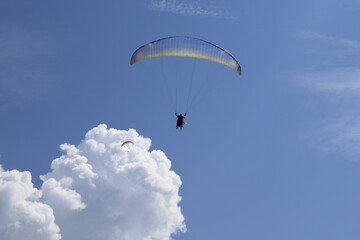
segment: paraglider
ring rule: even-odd
[[[148,43],[138,48],[131,56],[130,65],[132,65],[143,60],[164,57],[179,57],[205,60],[226,66],[234,71],[239,75],[241,75],[241,66],[235,57],[228,51],[208,41],[197,38],[181,36],[176,36],[172,37],[168,37],[159,39]],[[174,72],[175,76],[171,79],[176,81],[174,81],[175,94],[169,93],[172,101],[177,119],[176,129],[182,129],[184,124],[184,119],[189,111],[190,106],[191,106],[196,98],[196,95],[191,98],[191,94],[199,94],[200,91],[195,91],[192,89],[193,85],[193,74],[196,64],[194,63],[191,70],[189,69],[185,69],[186,72],[191,72],[191,79],[189,84],[178,84],[178,68]],[[185,115],[177,114],[178,97],[180,91],[178,88],[185,85],[189,86],[186,95],[180,99],[187,99]],[[208,79],[204,79],[205,83]],[[169,86],[165,86],[167,87],[169,92]]]
[[[121,144],[121,148],[125,148],[128,153],[130,149],[130,145],[134,145],[133,141],[127,140],[129,141],[126,141]]]
[[[128,140],[129,141],[124,141],[121,145],[122,148],[124,145],[130,144],[134,144],[132,141]]]

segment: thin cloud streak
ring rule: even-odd
[[[299,31],[297,36],[309,42],[310,41],[311,46],[306,48],[316,49],[308,53],[305,57],[307,62],[312,62],[311,69],[299,70],[302,72],[294,77],[296,83],[312,91],[317,92],[339,93],[343,92],[347,94],[352,93],[357,93],[360,87],[360,67],[357,63],[357,59],[360,53],[360,41],[342,38],[337,38],[329,35],[308,31]],[[337,47],[333,48],[335,44]],[[321,45],[319,46],[319,41]],[[351,61],[352,59],[356,61]]]
[[[345,157],[350,161],[359,161],[360,149],[360,115],[358,111],[354,110],[345,110],[346,113],[340,114],[337,116],[326,116],[323,120],[322,118],[321,126],[318,126],[310,131],[306,131],[301,137],[304,140],[309,143],[320,153],[320,156],[337,156],[341,155]]]
[[[59,48],[58,44],[45,33],[40,31],[25,29],[20,26],[8,23],[0,23],[0,52],[0,109],[15,106],[21,103],[41,97],[48,92],[52,85],[51,75],[51,68],[48,63],[51,56],[55,56]]]
[[[181,0],[154,0],[147,4],[146,3],[146,7],[153,10],[183,15],[192,16],[206,16],[222,18],[227,19],[235,19],[235,17],[231,16],[228,14],[221,11],[219,11],[205,7],[200,3],[198,2],[193,2]]]
[[[338,38],[328,35],[314,32],[308,31],[302,31],[298,34],[303,38],[313,40],[321,41],[329,44],[342,46],[345,47],[351,48],[354,50],[360,50],[360,41],[342,38]]]
[[[314,92],[331,93],[343,93],[347,95],[352,94],[360,95],[360,68],[340,68],[327,71],[317,71],[307,72],[297,76],[296,79],[297,84],[306,88]]]
[[[359,113],[353,113],[346,116],[342,117],[344,118],[339,119],[335,122],[326,126],[325,129],[328,135],[332,136],[330,139],[330,143],[331,149],[344,153],[351,157],[351,159],[358,159],[360,152],[360,117]]]

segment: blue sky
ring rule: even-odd
[[[29,208],[41,205],[42,213],[48,213],[44,226],[39,223],[25,226],[24,220],[30,211],[23,209],[17,222],[6,214],[0,214],[0,221],[9,227],[0,228],[0,238],[16,239],[20,236],[29,236],[42,226],[49,235],[35,236],[39,239],[59,239],[59,233],[66,239],[90,239],[85,235],[65,223],[78,223],[84,216],[89,219],[96,214],[107,221],[88,221],[88,225],[99,232],[118,234],[125,239],[152,237],[156,239],[239,239],[298,239],[357,240],[360,236],[360,165],[360,111],[358,105],[360,98],[360,33],[358,29],[360,2],[353,0],[322,0],[295,2],[283,1],[262,1],[252,2],[228,0],[216,1],[167,0],[105,1],[38,1],[0,0],[0,166],[0,209],[11,205],[15,210],[20,207],[9,199],[18,199],[27,203]],[[238,58],[243,71],[240,77],[226,67],[210,64],[197,67],[209,83],[187,118],[188,123],[182,131],[175,131],[175,116],[162,80],[162,61],[145,61],[129,66],[131,54],[141,45],[164,36],[191,36],[207,40],[225,48]],[[138,191],[139,196],[154,200],[154,204],[139,201],[139,208],[122,198],[141,185],[144,175],[152,191]],[[139,144],[127,151],[101,153],[102,146],[116,146],[117,140],[134,139]],[[131,184],[127,185],[119,172],[127,163],[137,163],[139,175],[125,171]],[[177,77],[171,70],[165,73],[167,82]],[[124,161],[109,163],[107,158],[124,157]],[[117,218],[104,209],[114,206]],[[181,62],[182,72],[188,75],[187,65]],[[168,217],[154,217],[159,211]],[[99,208],[94,207],[97,198],[101,203]],[[16,195],[23,191],[30,195]],[[74,164],[69,170],[67,162]]]

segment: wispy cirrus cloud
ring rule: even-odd
[[[43,95],[51,87],[51,77],[49,63],[49,58],[57,53],[58,47],[54,40],[50,39],[46,33],[32,29],[24,28],[18,25],[0,22],[0,96],[0,109],[16,105]]]
[[[347,114],[340,116],[332,122],[326,125],[323,130],[329,142],[327,150],[329,152],[334,152],[334,150],[337,152],[344,153],[350,157],[350,159],[358,159],[360,152],[360,116],[359,112],[352,111]]]
[[[305,69],[300,69],[300,74],[296,74],[294,78],[299,85],[302,86],[311,91],[331,94],[336,93],[343,93],[347,95],[351,93],[358,94],[358,90],[360,89],[360,66],[357,60],[360,55],[360,41],[356,40],[336,37],[329,35],[308,31],[300,31],[298,34],[302,40],[306,40],[307,45],[307,49],[312,49],[309,52],[305,51],[305,62],[310,62],[311,64]]]
[[[346,68],[338,68],[327,70],[313,71],[309,71],[299,75],[295,77],[296,81],[299,85],[304,87],[314,92],[319,92],[332,94],[335,93],[343,93],[347,95],[351,94],[355,94],[360,96],[360,67],[350,67]]]
[[[356,50],[360,51],[360,41],[356,40],[349,39],[336,37],[329,35],[324,34],[310,31],[299,31],[299,36],[305,39],[312,40],[316,40],[325,43],[333,45],[336,45],[344,47],[351,48],[352,50]]]
[[[151,2],[145,5],[148,8],[157,11],[167,12],[177,14],[192,16],[205,16],[222,18],[227,19],[234,19],[237,17],[232,16],[228,13],[217,9],[206,6],[199,2],[194,1],[178,0],[152,0]]]
[[[360,157],[360,111],[358,103],[360,100],[360,66],[357,59],[360,57],[360,41],[358,40],[343,38],[314,32],[304,31],[299,33],[300,38],[306,41],[305,46],[312,51],[305,51],[305,62],[312,63],[304,68],[298,70],[295,79],[296,84],[311,92],[322,99],[321,106],[332,110],[324,115],[321,121],[321,126],[316,126],[317,130],[312,130],[311,137],[315,139],[322,150],[326,152],[332,153],[336,152],[346,154],[351,159]]]

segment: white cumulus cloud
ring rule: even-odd
[[[91,240],[132,240],[136,239],[147,240],[169,240],[174,234],[186,231],[183,214],[179,205],[181,198],[178,191],[181,186],[181,179],[171,168],[171,162],[161,150],[151,150],[151,140],[140,135],[133,129],[126,131],[109,128],[103,123],[89,131],[79,145],[61,144],[62,155],[51,162],[51,172],[41,176],[43,183],[40,189],[33,188],[30,172],[5,171],[0,167],[0,239],[10,240],[15,239],[57,240],[61,239],[72,240],[82,239]],[[132,141],[133,144],[121,146],[124,141]]]
[[[32,186],[31,177],[30,172],[20,172],[16,170],[8,171],[4,171],[0,166],[0,239],[13,240],[34,240],[56,240],[61,239],[59,232],[59,228],[55,223],[55,218],[51,207],[41,202],[40,203],[41,192]]]
[[[175,233],[185,231],[184,217],[179,206],[180,199],[179,190],[181,183],[180,177],[171,169],[171,163],[163,152],[158,150],[150,151],[151,140],[141,136],[133,129],[126,131],[111,129],[102,124],[88,132],[82,142],[77,146],[66,144],[60,145],[64,155],[56,159],[51,163],[52,171],[42,177],[44,183],[42,187],[44,202],[53,207],[57,222],[61,229],[61,233],[64,239],[86,239],[90,240],[105,239],[111,240],[120,239],[157,239],[161,240],[170,239],[171,235]],[[123,141],[131,140],[134,144],[122,146]]]

